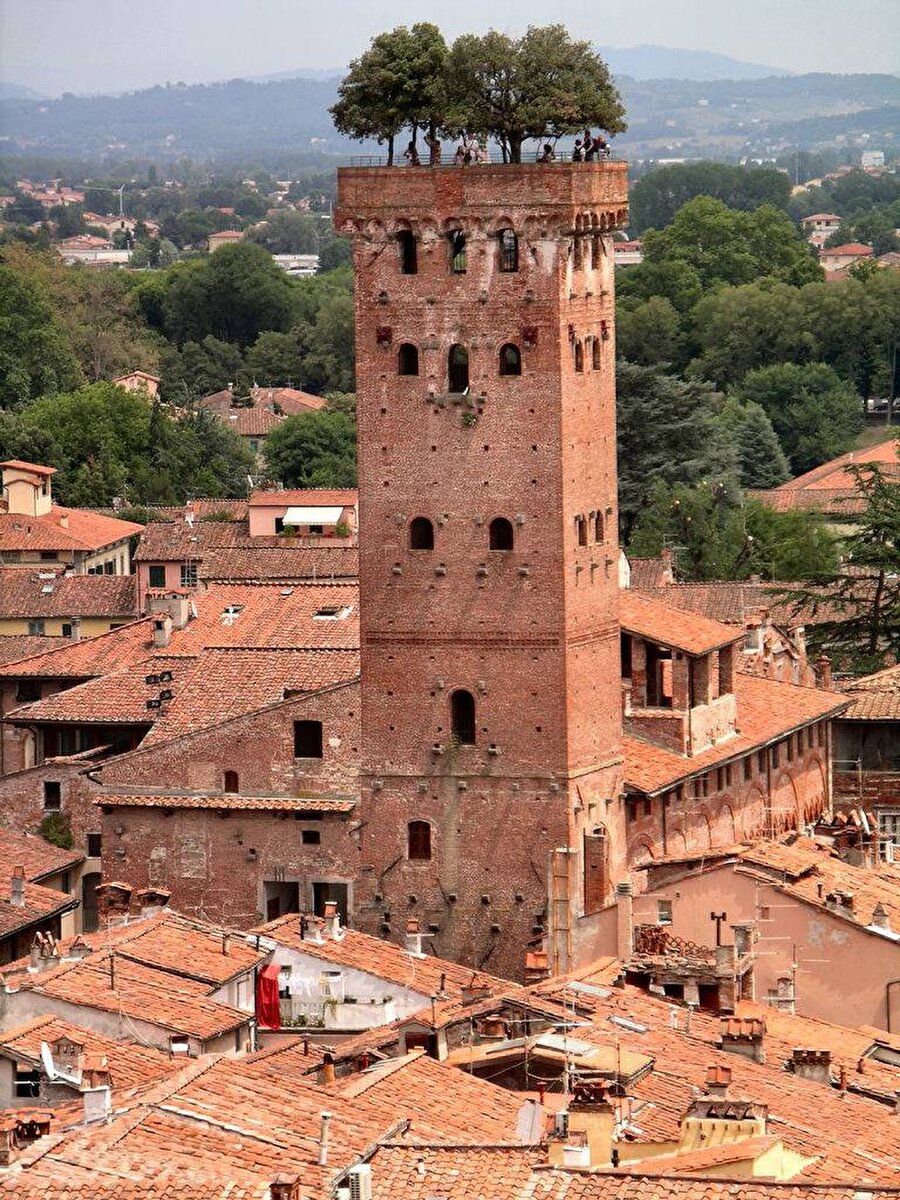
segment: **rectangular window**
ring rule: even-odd
[[[733,764],[727,764],[725,768],[725,784],[727,787],[731,787],[733,783],[734,771]]]
[[[30,703],[41,699],[41,684],[39,680],[24,679],[18,680],[16,691],[16,700],[21,703]]]
[[[748,755],[743,760],[743,775],[744,781],[751,781],[753,773],[752,757]]]
[[[646,798],[643,803],[643,817],[650,817],[652,813],[652,801],[648,798]]]
[[[671,900],[659,900],[657,906],[658,910],[657,915],[657,923],[660,925],[671,925],[673,922],[673,909]]]
[[[197,585],[197,565],[194,563],[186,563],[181,565],[180,572],[180,580],[182,588],[195,588]]]
[[[320,524],[311,524],[308,528],[309,534],[312,536],[321,536],[324,531],[324,527]]]
[[[766,752],[764,750],[758,752],[758,769],[761,774],[765,773],[767,764],[766,761]]]
[[[40,561],[56,562],[57,558],[57,551],[48,550],[40,551]]]
[[[72,624],[67,622],[62,622],[62,636],[65,638],[72,638]]]
[[[166,573],[165,566],[161,564],[152,564],[149,568],[149,587],[156,589],[161,589],[166,587]]]
[[[781,758],[781,749],[780,744],[772,745],[770,752],[772,768],[777,768],[780,766]]]
[[[103,564],[103,573],[106,575],[111,575],[115,574],[115,560],[109,560]]]
[[[30,620],[28,623],[28,634],[31,636],[43,636],[45,633],[45,624],[44,620],[40,619],[38,620]]]
[[[825,727],[824,723],[822,723],[817,726],[817,738],[819,746],[824,746],[826,738]]]
[[[301,842],[305,845],[319,845],[321,842],[321,834],[319,830],[301,830]]]
[[[45,780],[43,784],[43,805],[45,811],[59,811],[61,806],[61,785],[59,781]]]
[[[815,726],[811,726],[807,728],[807,749],[813,749],[815,744]]]
[[[310,720],[294,721],[294,758],[323,758],[323,749],[322,722]]]
[[[35,1098],[39,1096],[40,1089],[41,1073],[38,1069],[25,1066],[17,1066],[15,1072],[15,1096],[19,1098]]]
[[[86,841],[87,856],[91,858],[100,858],[102,855],[102,835],[98,833],[88,833]]]

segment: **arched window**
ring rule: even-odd
[[[409,860],[418,861],[426,861],[432,858],[431,846],[431,827],[429,822],[420,820],[409,821],[407,828],[407,856]]]
[[[417,376],[419,373],[419,359],[418,350],[416,346],[410,343],[402,343],[398,350],[398,374],[404,376]]]
[[[236,794],[239,790],[239,776],[237,772],[232,770],[228,770],[224,772],[224,792],[227,794]]]
[[[467,392],[469,387],[469,362],[468,353],[463,346],[456,344],[451,347],[448,356],[448,392],[456,394],[461,394]]]
[[[424,517],[416,517],[411,522],[409,528],[409,546],[411,550],[430,550],[434,548],[434,529],[431,521]]]
[[[602,513],[598,512],[594,516],[594,541],[597,543],[602,543],[604,538],[604,526]]]
[[[578,546],[587,546],[588,542],[588,523],[586,518],[582,514],[575,517],[577,541]]]
[[[601,369],[601,339],[595,336],[592,340],[592,367],[595,371]]]
[[[453,735],[460,744],[475,745],[475,698],[470,692],[461,689],[453,692],[450,698],[451,708],[451,730]]]
[[[518,272],[518,239],[512,228],[505,228],[498,233],[499,251],[499,268],[501,272]]]
[[[417,273],[417,246],[415,236],[410,230],[401,230],[397,235],[400,257],[400,270],[402,274],[411,275]]]
[[[496,517],[489,523],[489,550],[504,551],[511,551],[514,547],[514,532],[512,523],[506,517]]]
[[[453,230],[448,235],[450,250],[450,271],[455,274],[466,274],[466,236],[461,230]]]
[[[521,354],[519,349],[514,343],[507,343],[502,346],[499,353],[499,371],[500,375],[521,375]]]
[[[584,360],[583,345],[580,340],[576,340],[574,344],[574,367],[576,372],[583,372],[584,368]]]

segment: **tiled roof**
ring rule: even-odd
[[[653,592],[664,587],[668,581],[671,565],[661,558],[628,558],[631,575],[631,586],[641,591]]]
[[[252,930],[289,948],[333,964],[359,970],[430,996],[439,993],[443,979],[445,994],[458,998],[464,985],[468,984],[476,974],[494,988],[510,987],[509,982],[428,954],[423,957],[411,956],[402,946],[350,929],[345,929],[339,941],[324,934],[322,943],[302,939],[299,930],[300,918],[297,914],[288,914]],[[423,937],[423,948],[427,948],[428,939]]]
[[[227,794],[183,794],[175,795],[167,793],[134,795],[119,791],[100,794],[96,802],[103,808],[124,808],[203,809],[227,811],[264,811],[307,812],[344,814],[352,812],[355,807],[354,799],[332,799],[315,796],[305,797],[269,797]]]
[[[12,870],[4,869],[0,877],[0,938],[5,938],[16,932],[44,922],[77,906],[77,898],[40,884],[26,881],[24,885],[24,904],[15,906],[10,902]]]
[[[47,636],[17,635],[0,635],[0,668],[9,664],[31,656],[45,652],[62,644],[59,638]]]
[[[851,704],[842,715],[842,720],[879,720],[900,721],[900,664],[871,675],[849,682],[845,686],[847,692],[851,697]]]
[[[254,405],[278,405],[286,415],[297,415],[309,411],[316,411],[324,408],[327,402],[323,397],[290,387],[264,387],[256,386],[251,389],[250,395]]]
[[[863,467],[869,464],[874,464],[900,474],[900,464],[898,460],[898,442],[893,435],[871,446],[850,451],[815,468],[783,484],[776,491],[783,492],[799,490],[853,488],[856,482],[847,469],[851,466]]]
[[[276,547],[235,546],[212,548],[204,554],[198,574],[201,579],[212,581],[273,581],[289,583],[305,580],[356,579],[359,568],[359,552],[356,546],[336,544],[286,544]]]
[[[225,1171],[196,1172],[189,1168],[167,1169],[162,1158],[148,1163],[140,1161],[129,1164],[112,1162],[102,1169],[88,1163],[84,1165],[44,1158],[25,1168],[17,1164],[0,1179],[0,1196],[11,1196],[18,1200],[269,1200],[269,1182],[235,1184]]]
[[[133,617],[137,615],[135,576],[89,575],[67,575],[57,572],[8,567],[0,569],[0,619],[36,619],[58,617]]]
[[[264,437],[287,418],[285,414],[277,414],[266,408],[233,408],[226,412],[216,414],[220,419],[239,435],[247,437]]]
[[[828,895],[835,892],[849,893],[853,898],[852,916],[843,907],[838,914],[871,929],[874,911],[879,904],[884,910],[896,941],[900,941],[900,864],[882,864],[872,868],[856,866],[842,861],[810,839],[800,837],[792,840],[790,844],[780,841],[759,843],[742,851],[740,857],[745,864],[771,873],[780,887],[807,902],[825,907]]]
[[[59,647],[7,665],[0,672],[2,676],[16,678],[21,677],[71,679],[86,679],[117,670],[138,661],[148,653],[152,645],[152,623],[149,618],[144,618],[98,636],[74,642],[64,639],[52,639]]]
[[[765,611],[784,619],[791,625],[798,623],[791,615],[790,606],[778,603],[778,598],[773,589],[792,586],[766,582],[732,581],[714,581],[695,583],[670,583],[659,588],[655,593],[666,605],[694,612],[721,623],[745,626],[746,621]]]
[[[159,696],[160,684],[148,685],[145,681],[146,672],[167,669],[184,671],[185,660],[176,658],[154,658],[87,681],[12,710],[8,715],[12,721],[33,722],[56,721],[101,724],[150,724],[161,710],[148,710],[147,702]]]
[[[65,509],[53,504],[49,515],[33,517],[16,513],[0,512],[0,552],[29,550],[84,551],[96,550],[122,541],[140,532],[144,526],[86,510]],[[64,516],[67,525],[61,524]]]
[[[853,242],[834,247],[823,249],[820,256],[822,258],[852,255],[865,256],[871,256],[873,252],[873,246],[856,242]]]
[[[684,650],[690,654],[703,654],[738,640],[743,634],[717,621],[673,608],[666,603],[632,590],[621,590],[620,595],[620,619],[623,629],[655,643]]]
[[[32,991],[35,995],[69,1004],[123,1014],[133,1020],[141,1020],[178,1033],[206,1040],[220,1036],[249,1022],[251,1015],[209,998],[207,985],[145,965],[117,952],[102,951],[34,975],[4,973],[7,985]],[[182,963],[189,961],[188,951],[181,949]]]
[[[136,562],[182,561],[201,557],[213,546],[234,546],[247,539],[246,522],[242,520],[230,521],[212,521],[196,520],[190,524],[183,520],[150,522],[143,529],[134,558]]]
[[[66,850],[50,844],[41,837],[25,833],[19,834],[0,826],[0,871],[8,873],[17,866],[22,866],[29,881],[38,882],[47,877],[70,869],[84,860],[84,854],[78,851]]]
[[[806,490],[800,488],[784,490],[776,488],[767,490],[748,490],[747,495],[758,500],[778,512],[799,511],[813,511],[825,513],[837,518],[854,516],[864,511],[865,503],[864,499],[855,488],[817,488]]]
[[[355,507],[358,503],[358,491],[354,489],[282,489],[278,490],[259,491],[252,493],[248,502],[248,507],[321,506]]]
[[[44,477],[48,477],[58,472],[55,468],[14,459],[0,462],[0,470],[4,469],[8,469],[25,472]]]
[[[39,1066],[41,1060],[41,1045],[65,1038],[82,1046],[85,1053],[105,1056],[110,1067],[112,1088],[128,1088],[167,1076],[182,1065],[156,1048],[138,1042],[115,1039],[92,1030],[75,1025],[54,1014],[47,1014],[10,1029],[4,1030],[0,1036],[0,1050],[8,1056],[27,1060]]]
[[[786,736],[793,730],[838,713],[846,703],[846,698],[834,692],[775,681],[739,673],[735,676],[738,734],[691,757],[684,756],[632,736],[623,738],[626,783],[640,792],[654,793],[671,786],[686,776],[698,773]]]

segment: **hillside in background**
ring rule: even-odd
[[[790,72],[767,66],[738,60],[729,56],[707,51],[679,49],[655,45],[642,45],[628,48],[598,47],[598,53],[606,60],[614,74],[640,80],[668,79],[698,81],[725,80],[743,80],[790,75]]]
[[[347,156],[354,148],[334,132],[328,112],[336,93],[337,80],[304,77],[261,83],[239,80],[207,85],[157,87],[121,96],[65,97],[52,101],[0,100],[0,155],[164,160],[186,156],[203,159],[247,159],[271,166],[314,154]],[[882,148],[890,154],[900,122],[900,80],[893,75],[808,75],[742,80],[619,80],[629,120],[629,132],[616,140],[616,147],[631,157],[770,157],[784,150],[838,145]]]

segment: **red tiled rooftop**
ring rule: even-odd
[[[846,697],[830,691],[769,680],[739,673],[735,676],[739,733],[689,758],[629,735],[623,739],[626,784],[641,792],[654,793],[672,786],[684,777],[703,771],[784,737],[796,729],[838,713],[846,703]]]
[[[873,255],[873,246],[857,242],[851,242],[836,247],[826,248],[821,251],[821,257],[832,257],[852,255],[856,255],[862,257]]]
[[[58,472],[55,468],[14,459],[0,462],[0,470],[7,469],[28,472],[40,476],[48,477]]]
[[[81,851],[68,850],[52,845],[37,835],[25,833],[17,833],[5,827],[0,827],[0,871],[10,873],[15,866],[24,867],[26,879],[32,882],[39,882],[48,876],[69,870],[84,860],[84,855]]]
[[[305,812],[346,814],[353,811],[356,802],[352,799],[324,798],[316,796],[302,797],[271,797],[217,793],[213,794],[133,794],[120,791],[114,793],[102,793],[96,802],[103,808],[125,808],[202,809],[228,811],[264,811]]]
[[[59,638],[48,636],[16,635],[0,635],[0,669],[9,664],[45,652],[62,644]]]
[[[842,720],[889,721],[900,721],[900,665],[895,665],[877,673],[848,682],[844,687],[852,702],[842,715]]]
[[[0,619],[33,619],[83,617],[123,617],[133,619],[137,614],[135,576],[91,575],[67,575],[58,571],[9,567],[0,569]]]
[[[54,550],[58,552],[97,550],[124,540],[140,532],[144,526],[86,510],[66,509],[53,505],[49,514],[35,517],[16,513],[0,512],[0,552]]]
[[[851,466],[864,467],[870,464],[878,465],[900,475],[900,463],[898,459],[898,441],[893,435],[884,440],[865,448],[852,450],[813,469],[781,485],[776,491],[781,492],[815,489],[853,489],[856,481],[847,469]]]
[[[316,506],[328,506],[355,507],[358,502],[358,491],[354,489],[281,489],[279,490],[258,491],[251,494],[248,503],[250,507]]]
[[[75,908],[78,902],[75,897],[40,884],[26,881],[24,885],[23,905],[13,905],[10,900],[11,892],[11,878],[15,863],[11,869],[4,868],[0,876],[0,937],[4,938],[16,932],[47,921],[60,914]]]
[[[673,608],[664,602],[632,590],[621,590],[620,595],[620,619],[622,628],[651,642],[683,650],[690,654],[703,654],[735,642],[743,634],[717,621],[689,612]]]

